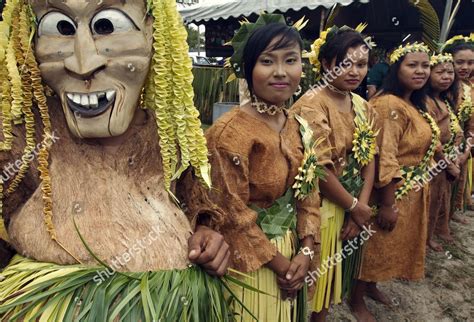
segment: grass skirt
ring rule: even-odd
[[[321,239],[320,266],[316,272],[318,277],[316,283],[315,294],[310,308],[312,311],[319,312],[324,308],[328,309],[332,299],[335,305],[341,303],[342,291],[342,261],[335,261],[335,253],[341,254],[342,248],[342,242],[340,239],[341,230],[343,226],[345,213],[343,209],[335,204],[326,199],[322,199],[321,216]]]
[[[253,272],[246,274],[252,278],[242,278],[242,282],[268,294],[263,294],[232,284],[231,287],[233,293],[256,318],[262,322],[288,322],[297,321],[297,317],[296,302],[293,310],[292,307],[292,302],[281,299],[281,293],[276,281],[276,274],[265,266]],[[293,234],[289,230],[284,237],[276,238],[272,239],[271,241],[282,255],[290,260],[295,253],[295,239]],[[239,304],[234,309],[236,321],[241,322],[246,322],[255,321],[249,313],[242,308]]]
[[[27,321],[127,321],[133,322],[142,321],[168,321],[172,322],[185,321],[201,322],[206,321],[220,322],[225,321],[232,321],[232,313],[225,299],[224,291],[227,287],[222,280],[210,276],[194,265],[184,270],[179,270],[124,274],[111,272],[106,278],[100,278],[106,274],[106,267],[87,267],[80,265],[63,266],[55,264],[37,262],[17,255],[0,274],[0,321],[18,321],[23,319]]]

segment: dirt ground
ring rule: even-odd
[[[387,307],[375,302],[370,299],[366,299],[369,308],[375,315],[377,321],[412,321],[416,322],[447,321],[474,321],[474,301],[473,297],[474,283],[474,212],[465,213],[470,224],[464,225],[455,223],[451,224],[452,233],[456,240],[454,245],[444,245],[444,252],[437,253],[430,250],[427,255],[426,268],[426,277],[423,281],[415,282],[394,281],[380,284],[380,288],[392,299],[393,307]],[[343,304],[333,308],[327,321],[356,321],[352,316],[347,305]]]

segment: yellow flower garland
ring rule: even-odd
[[[433,55],[430,60],[430,66],[434,67],[435,66],[440,64],[449,63],[453,63],[454,61],[453,57],[450,53],[446,54]]]
[[[294,197],[300,200],[304,199],[314,191],[319,191],[318,183],[318,179],[324,179],[326,173],[324,167],[318,163],[318,158],[316,152],[315,153],[317,147],[325,138],[320,138],[314,141],[314,134],[307,121],[299,115],[295,115],[296,120],[300,123],[300,130],[304,151],[304,155],[301,167],[298,168],[298,173],[295,178],[295,182],[292,187],[294,190]]]
[[[459,121],[456,115],[453,111],[448,101],[446,99],[445,103],[449,112],[450,120],[450,133],[451,135],[449,141],[444,145],[443,146],[443,151],[446,156],[451,160],[454,160],[456,156],[455,144],[455,140],[457,136],[458,133],[462,131],[462,130],[459,124]]]
[[[410,166],[412,167],[405,166],[401,168],[401,171],[404,182],[401,187],[398,188],[395,194],[397,200],[400,200],[410,192],[419,181],[420,183],[428,172],[429,172],[431,163],[437,146],[440,142],[440,130],[434,119],[426,112],[422,112],[422,116],[423,116],[430,126],[432,132],[431,139],[431,143],[425,155],[422,160],[418,166]]]
[[[364,105],[367,103],[359,96],[353,94],[353,103],[355,115],[354,121],[355,125],[355,129],[352,142],[353,146],[352,150],[355,158],[360,165],[364,166],[370,163],[375,157],[377,147],[376,142],[376,138],[379,132],[380,131],[374,129],[375,120],[367,118],[367,112]]]
[[[430,50],[425,44],[417,42],[413,43],[412,43],[405,45],[401,45],[395,50],[393,52],[390,57],[390,64],[393,64],[409,53],[419,52],[423,52],[428,54],[429,55],[430,54]]]
[[[463,88],[463,100],[459,107],[457,116],[461,125],[463,125],[466,121],[470,119],[472,113],[474,108],[471,95],[471,89],[469,85],[462,83]]]

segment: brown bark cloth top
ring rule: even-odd
[[[449,218],[451,199],[451,184],[448,179],[450,176],[448,172],[440,168],[440,173],[434,177],[430,184],[430,199],[429,214],[428,239],[432,238],[434,233],[445,235],[449,235]],[[451,123],[450,116],[447,106],[440,103],[436,104],[434,99],[429,98],[427,101],[427,106],[428,110],[437,123],[440,130],[440,136],[441,144],[444,145],[451,139],[452,135],[450,128]],[[440,148],[435,155],[435,160],[444,160],[448,163],[447,155],[444,154]],[[462,131],[459,131],[456,136],[455,141],[455,146],[459,146],[463,137]]]
[[[384,231],[374,223],[376,232],[367,242],[362,266],[360,279],[373,282],[385,281],[395,278],[399,278],[412,280],[424,277],[425,248],[427,235],[428,186],[421,189],[413,189],[404,197],[396,202],[395,209],[398,213],[398,219],[394,230],[390,232]],[[378,137],[379,155],[376,177],[376,187],[381,188],[393,181],[401,179],[400,166],[416,166],[421,162],[431,143],[431,127],[415,107],[395,95],[382,95],[372,99],[369,103],[377,113],[377,128],[381,129]]]
[[[352,153],[353,143],[353,137],[355,129],[354,119],[355,115],[354,111],[346,112],[342,111],[332,98],[327,95],[324,91],[318,91],[317,93],[309,92],[301,97],[291,108],[291,111],[301,116],[308,121],[316,137],[323,137],[325,140],[318,146],[320,150],[325,151],[318,158],[319,163],[333,170],[335,175],[339,177],[342,173],[347,162],[348,155]],[[373,119],[373,113],[370,107],[367,107],[368,117]]]
[[[470,198],[469,197],[470,193],[466,193],[466,184],[468,177],[468,171],[467,162],[461,166],[461,174],[456,183],[457,191],[454,200],[454,204],[451,210],[463,210],[465,201],[469,202]],[[474,142],[472,139],[474,136],[474,113],[472,113],[469,119],[461,124],[464,130],[464,136],[468,141],[471,145],[471,151],[474,144]],[[474,87],[469,83],[460,82],[458,97],[458,101],[455,108],[457,112],[460,106],[466,98],[464,96],[464,86],[467,85],[471,87],[471,102],[474,102]]]
[[[276,249],[256,223],[257,213],[248,206],[253,205],[263,208],[271,206],[275,200],[281,197],[293,183],[303,159],[303,149],[299,128],[299,124],[293,116],[289,116],[283,129],[278,133],[263,122],[240,109],[237,107],[220,118],[206,133],[209,148],[213,189],[206,189],[188,172],[178,186],[178,195],[185,201],[189,218],[195,222],[198,216],[205,215],[209,220],[208,225],[221,232],[230,247],[233,268],[243,272],[255,271],[276,256]],[[319,212],[319,194],[315,192],[303,200],[297,202],[297,231],[299,239],[313,235],[319,244],[320,217]]]

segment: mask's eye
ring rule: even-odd
[[[137,29],[134,24],[132,20],[126,15],[118,10],[112,9],[108,9],[100,12],[95,15],[91,22],[91,29],[94,34],[104,35],[111,34],[115,32],[124,32]]]
[[[39,25],[38,32],[38,36],[47,35],[52,35],[73,36],[76,31],[76,27],[72,19],[64,14],[57,12],[51,12],[42,17]]]

